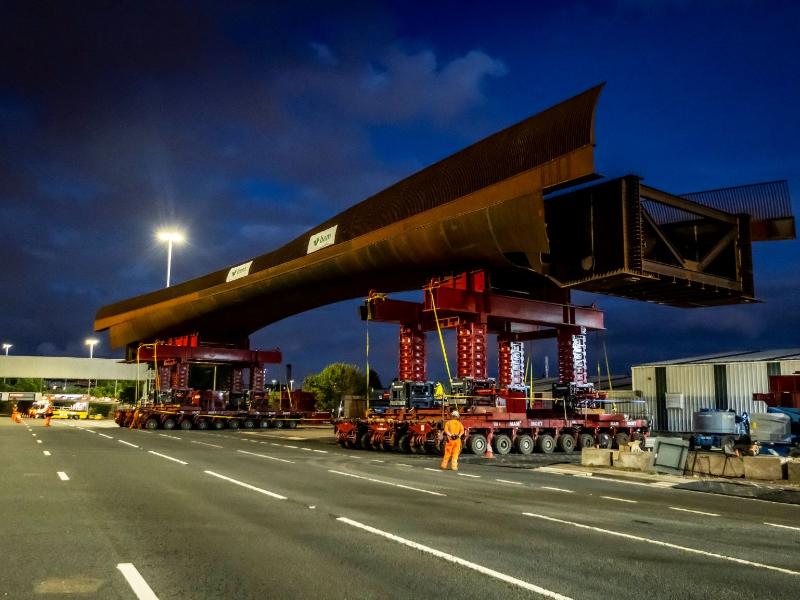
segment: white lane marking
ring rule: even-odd
[[[522,482],[506,480],[502,479],[496,479],[496,481],[509,484],[520,485],[524,485]]]
[[[597,480],[628,485],[640,486],[649,487],[647,488],[654,487],[652,483],[643,482],[635,481],[620,479],[610,478],[599,476],[594,476],[592,480]]]
[[[680,485],[678,483],[666,481],[659,481],[649,484],[650,485],[655,487],[659,487],[670,488]]]
[[[199,444],[217,448],[225,448],[222,446],[213,444],[199,441],[192,441],[191,443]]]
[[[446,552],[441,551],[375,528],[350,519],[345,517],[338,517],[338,521],[396,542],[406,546],[473,570],[505,582],[556,600],[571,600],[569,597],[508,575],[458,557]]]
[[[33,437],[37,437],[37,434],[33,433],[32,434]]]
[[[540,489],[544,489],[553,491],[557,491],[567,493],[574,493],[574,490],[570,490],[556,487],[544,486]]]
[[[240,486],[280,500],[285,500],[289,498],[251,485],[225,476],[214,472],[206,470],[205,473]]]
[[[97,434],[99,435],[106,438],[111,439],[115,439],[111,436],[106,434],[100,433]]]
[[[36,442],[40,444],[43,443],[42,440],[36,440]]]
[[[414,468],[413,467],[413,466],[408,464],[402,463],[397,463],[397,466],[408,467]]]
[[[293,445],[286,445],[286,443],[283,447],[295,449],[298,449],[298,447]]]
[[[117,565],[117,569],[121,572],[139,600],[158,600],[158,598],[150,587],[132,563],[121,563]]]
[[[620,498],[617,497],[601,496],[601,498],[610,500],[615,501],[629,503],[638,503],[638,501]]]
[[[316,509],[316,506],[314,505],[310,505],[308,508],[312,510]]]
[[[670,506],[669,509],[673,510],[692,513],[698,514],[706,516],[718,517],[720,514],[689,509],[677,507]]]
[[[90,429],[85,429],[85,431],[90,432],[88,433],[96,434],[96,432]]]
[[[311,449],[310,448],[302,447],[299,449],[306,451],[311,451]]]
[[[423,469],[425,470],[439,473],[440,471],[441,473],[442,469],[438,469],[426,467]]]
[[[150,450],[150,451],[147,452],[155,455],[174,462],[179,463],[183,465],[187,465],[188,463],[179,459]]]
[[[328,451],[323,450],[313,449],[313,452],[322,453],[328,453]]]
[[[51,453],[50,452],[45,450],[44,452],[43,450],[43,454],[46,456],[51,456]]]
[[[274,446],[278,447],[276,446],[281,446],[280,444],[274,443],[270,443],[270,445]]]
[[[238,453],[240,453],[260,457],[272,460],[287,463],[294,464],[294,461],[288,460],[267,455],[246,451],[241,450],[237,450]]]
[[[481,476],[463,473],[457,473],[458,476],[472,478],[481,478]]]
[[[136,445],[123,440],[118,440],[118,442],[135,448],[139,448],[140,447]]]
[[[295,441],[303,441],[304,439],[305,438],[292,436],[288,436],[284,439]]]
[[[159,433],[160,436],[169,438],[174,439],[181,440],[182,438],[175,436],[167,434]]]
[[[372,459],[371,462],[383,463],[386,461],[379,459]]]
[[[63,481],[67,481],[70,479],[69,478],[66,473],[62,471],[58,471],[57,474],[59,478]]]
[[[382,480],[366,477],[334,470],[329,470],[329,472],[340,475],[377,483],[424,493],[436,496],[445,497],[446,494],[418,488],[401,484],[394,483]]]
[[[800,527],[789,526],[780,524],[765,522],[764,523],[765,525],[793,530],[800,531]]]
[[[755,567],[779,572],[792,575],[800,575],[800,571],[794,571],[792,570],[715,553],[709,552],[702,550],[638,536],[626,533],[604,529],[579,523],[533,513],[524,512],[523,515],[562,524],[571,525],[583,529],[591,530],[610,535],[643,542],[696,554],[707,556]]]

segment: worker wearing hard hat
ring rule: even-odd
[[[444,426],[445,448],[443,459],[440,468],[446,471],[448,463],[452,460],[451,465],[452,470],[458,471],[458,460],[461,450],[461,438],[464,434],[464,427],[459,420],[459,414],[457,410],[451,411],[451,419],[446,422]]]

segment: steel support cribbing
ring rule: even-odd
[[[249,387],[251,391],[251,398],[255,401],[261,400],[264,398],[265,380],[265,373],[263,365],[255,365],[250,369],[249,376]]]
[[[525,385],[524,378],[524,374],[525,370],[524,365],[525,358],[524,353],[524,347],[522,342],[503,339],[498,339],[498,381],[501,389],[520,388]]]
[[[486,379],[487,375],[486,352],[486,341],[487,329],[486,324],[482,323],[461,322],[457,328],[457,350],[458,378],[470,377],[476,379]]]
[[[398,376],[401,381],[425,381],[427,377],[426,350],[426,344],[425,331],[420,328],[420,323],[403,325],[400,327],[399,344]]]
[[[558,353],[558,373],[559,383],[572,383],[583,385],[588,383],[588,371],[586,341],[586,328],[565,328],[559,328],[557,337]]]

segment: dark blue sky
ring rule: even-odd
[[[189,279],[273,249],[342,209],[478,139],[602,81],[607,81],[597,113],[597,166],[602,175],[640,174],[649,185],[678,193],[774,179],[789,179],[795,214],[800,206],[800,68],[800,4],[795,2],[651,1],[549,3],[347,2],[337,9],[328,3],[166,2],[0,2],[0,338],[17,354],[83,355],[97,307],[163,286],[166,250],[153,239],[160,224],[180,224],[191,242],[174,253],[173,282]],[[720,350],[800,346],[800,246],[797,241],[755,245],[756,291],[763,305],[684,310],[580,294],[574,299],[605,308],[608,330],[589,339],[592,352],[606,343],[613,369],[624,372],[631,363]],[[364,328],[351,301],[288,319],[254,335],[254,346],[281,347],[299,377],[336,359],[363,364]],[[373,359],[384,381],[395,375],[396,333],[393,327],[373,325]],[[431,370],[439,374],[443,365],[431,339]],[[119,356],[102,336],[97,356]],[[537,363],[551,348],[543,344],[535,349]]]

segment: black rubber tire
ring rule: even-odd
[[[245,429],[251,429],[255,428],[255,421],[250,418],[246,418],[242,423],[242,427]]]
[[[368,450],[372,449],[371,438],[373,432],[367,431],[362,433],[360,437],[360,447],[364,449]]]
[[[467,440],[467,447],[473,454],[481,456],[485,453],[487,446],[487,440],[485,436],[481,434],[477,433],[469,436]]]
[[[512,443],[511,439],[508,435],[504,434],[497,434],[493,436],[493,442],[494,452],[499,455],[506,455],[510,453],[512,448]]]
[[[176,421],[172,418],[167,418],[163,423],[163,429],[168,430],[172,430],[174,429],[176,425]]]
[[[551,435],[547,434],[543,434],[538,436],[536,442],[537,448],[541,453],[546,454],[552,454],[556,447],[555,439]]]
[[[515,448],[518,453],[522,455],[528,455],[532,453],[534,449],[534,443],[533,439],[530,435],[522,434],[518,435],[515,441]]]
[[[605,432],[599,434],[598,443],[599,447],[605,449],[612,449],[614,440],[610,434]]]
[[[209,425],[208,421],[204,419],[199,419],[195,424],[196,429],[201,430],[207,430],[209,426]]]
[[[238,420],[234,419],[230,419],[228,423],[228,428],[232,430],[238,430],[240,426],[240,424]]]
[[[443,436],[440,440],[434,442],[434,443],[431,447],[432,453],[440,456],[444,456],[445,444],[446,446],[446,441]]]
[[[214,429],[216,430],[220,430],[224,429],[225,425],[224,421],[220,420],[214,420],[212,423]]]
[[[293,419],[286,421],[286,427],[289,429],[294,429],[297,427],[298,423],[296,419]]]
[[[340,439],[338,442],[339,446],[343,448],[347,448],[348,447],[346,439]]]
[[[579,442],[580,448],[593,448],[595,444],[595,439],[593,435],[587,433],[583,433],[579,435]]]
[[[149,430],[155,430],[159,428],[159,423],[158,419],[154,417],[151,417],[146,420],[145,424],[145,428]]]
[[[281,419],[276,419],[274,422],[274,426],[276,429],[280,429],[284,428],[284,421]]]
[[[629,444],[630,440],[630,435],[625,432],[618,432],[615,437],[615,441],[618,448],[623,445]]]
[[[410,450],[412,454],[421,455],[423,455],[427,453],[427,444],[424,443],[420,445],[412,445],[410,446]]]
[[[410,453],[410,439],[408,434],[403,434],[399,439],[397,446],[399,452],[406,453]]]
[[[574,453],[577,443],[574,436],[570,434],[561,434],[558,439],[558,446],[560,450],[566,454],[570,454]]]
[[[269,421],[265,419],[261,419],[258,424],[259,428],[264,429],[270,428],[269,427]]]
[[[183,419],[180,423],[179,425],[180,429],[185,431],[187,430],[191,430],[193,426],[192,421],[189,419]]]

